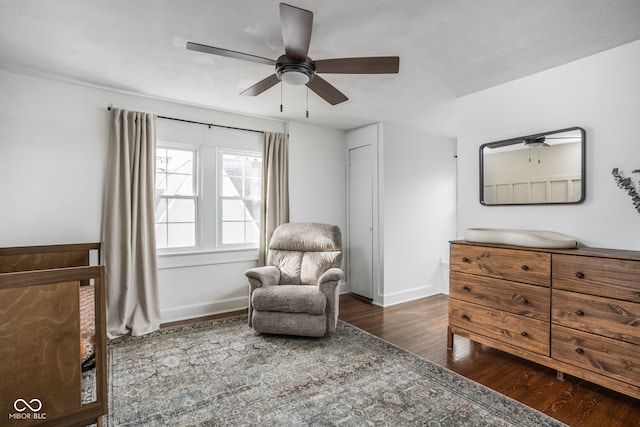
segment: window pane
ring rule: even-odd
[[[222,178],[223,179],[222,192],[221,196],[234,197],[242,196],[242,177],[229,177],[227,176]]]
[[[245,175],[251,177],[257,177],[257,178],[261,177],[262,171],[262,160],[260,157],[256,157],[248,156],[246,157],[245,170]]]
[[[245,243],[244,230],[244,222],[224,222],[222,225],[222,244],[238,244]]]
[[[196,210],[197,201],[195,191],[196,167],[196,159],[197,151],[191,148],[181,149],[162,147],[156,147],[155,202],[156,240],[158,248],[191,247],[196,246],[197,242],[196,233],[196,223],[197,219]],[[193,197],[188,199],[167,197],[168,196],[186,196]]]
[[[195,222],[195,201],[190,199],[173,199],[168,202],[168,222],[174,223],[175,222]]]
[[[165,173],[166,171],[167,155],[167,150],[162,148],[157,148],[156,151],[156,172],[159,173]]]
[[[190,223],[184,224],[167,224],[168,230],[168,247],[190,247],[195,246],[195,223]]]
[[[249,220],[258,221],[259,223],[260,218],[261,200],[245,200],[245,207],[247,216],[246,219]]]
[[[166,199],[158,198],[155,201],[155,222],[158,223],[166,222],[167,220],[167,203]]]
[[[194,195],[194,165],[196,152],[193,150],[185,150],[162,148],[156,149],[156,174],[155,179],[156,195]]]
[[[192,175],[174,174],[168,174],[166,180],[166,186],[165,195],[184,195],[189,196],[194,194],[193,177]]]
[[[244,188],[244,197],[260,197],[261,189],[261,180],[254,178],[246,178]]]
[[[258,243],[259,239],[259,221],[254,221],[256,222],[247,222],[246,225],[246,242],[249,243]]]
[[[245,221],[245,206],[243,200],[230,199],[226,199],[222,201],[222,221]]]
[[[162,249],[167,248],[167,225],[165,224],[156,224],[155,228],[156,236],[156,247]]]
[[[155,178],[156,197],[166,194],[166,174],[164,173],[158,173],[157,171]]]
[[[221,192],[218,197],[221,208],[221,235],[219,239],[220,244],[226,245],[237,244],[257,244],[259,231],[262,164],[262,155],[225,150],[220,155],[221,164],[220,173],[220,179],[222,179]]]
[[[243,160],[236,155],[227,154],[223,154],[223,174],[229,176],[242,176],[243,172]]]
[[[194,152],[190,150],[166,149],[167,155],[166,161],[167,163],[166,169],[168,173],[193,174],[193,166]]]

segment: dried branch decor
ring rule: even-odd
[[[637,191],[635,183],[633,182],[631,178],[622,176],[617,167],[612,170],[612,174],[619,188],[626,190],[626,191],[632,199],[632,202],[636,210],[640,213],[640,196]],[[640,169],[632,170],[632,173],[640,173]]]

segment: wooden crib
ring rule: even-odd
[[[84,426],[94,423],[102,424],[102,417],[107,411],[106,350],[104,267],[100,265],[100,243],[0,248],[0,426],[26,426],[39,425]]]

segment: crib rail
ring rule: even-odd
[[[93,423],[101,424],[101,418],[107,411],[107,406],[104,265],[90,265],[92,258],[99,261],[100,243],[7,248],[0,248],[0,361],[0,378],[0,426],[47,426],[51,425],[84,426]],[[80,357],[80,286],[94,285],[95,351],[94,395],[90,403],[82,403],[82,371]]]

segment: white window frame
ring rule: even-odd
[[[198,149],[197,166],[197,174],[193,180],[200,180],[197,189],[199,198],[197,212],[199,221],[196,226],[198,247],[167,249],[158,250],[158,268],[162,270],[167,269],[241,262],[255,262],[258,258],[258,247],[250,245],[246,246],[218,246],[218,239],[218,203],[217,199],[218,183],[218,168],[217,149],[224,149],[249,152],[264,158],[263,147],[263,134],[236,129],[215,127],[211,128],[167,120],[159,121],[156,146],[164,146],[168,148],[185,149]]]
[[[254,242],[236,243],[222,243],[223,232],[222,228],[224,223],[222,210],[223,200],[230,198],[227,196],[223,196],[224,172],[223,163],[223,155],[233,155],[255,157],[263,158],[263,153],[260,151],[245,150],[225,147],[218,147],[216,151],[216,164],[217,168],[216,179],[217,183],[216,196],[217,205],[216,214],[216,225],[217,229],[216,238],[216,247],[223,250],[228,249],[258,249],[259,241]],[[236,198],[242,200],[251,200],[260,201],[262,197],[261,190],[259,197],[243,196]],[[259,227],[261,218],[257,218],[258,225]],[[260,176],[260,181],[262,180],[262,176]]]
[[[193,196],[175,195],[170,195],[154,196],[163,199],[173,199],[177,200],[181,199],[194,200],[194,216],[194,246],[169,247],[163,248],[156,248],[158,255],[199,251],[202,247],[202,193],[201,156],[201,150],[199,146],[188,144],[160,141],[156,141],[156,149],[166,149],[186,151],[193,153],[194,160],[193,161]],[[154,173],[154,179],[158,174]]]

